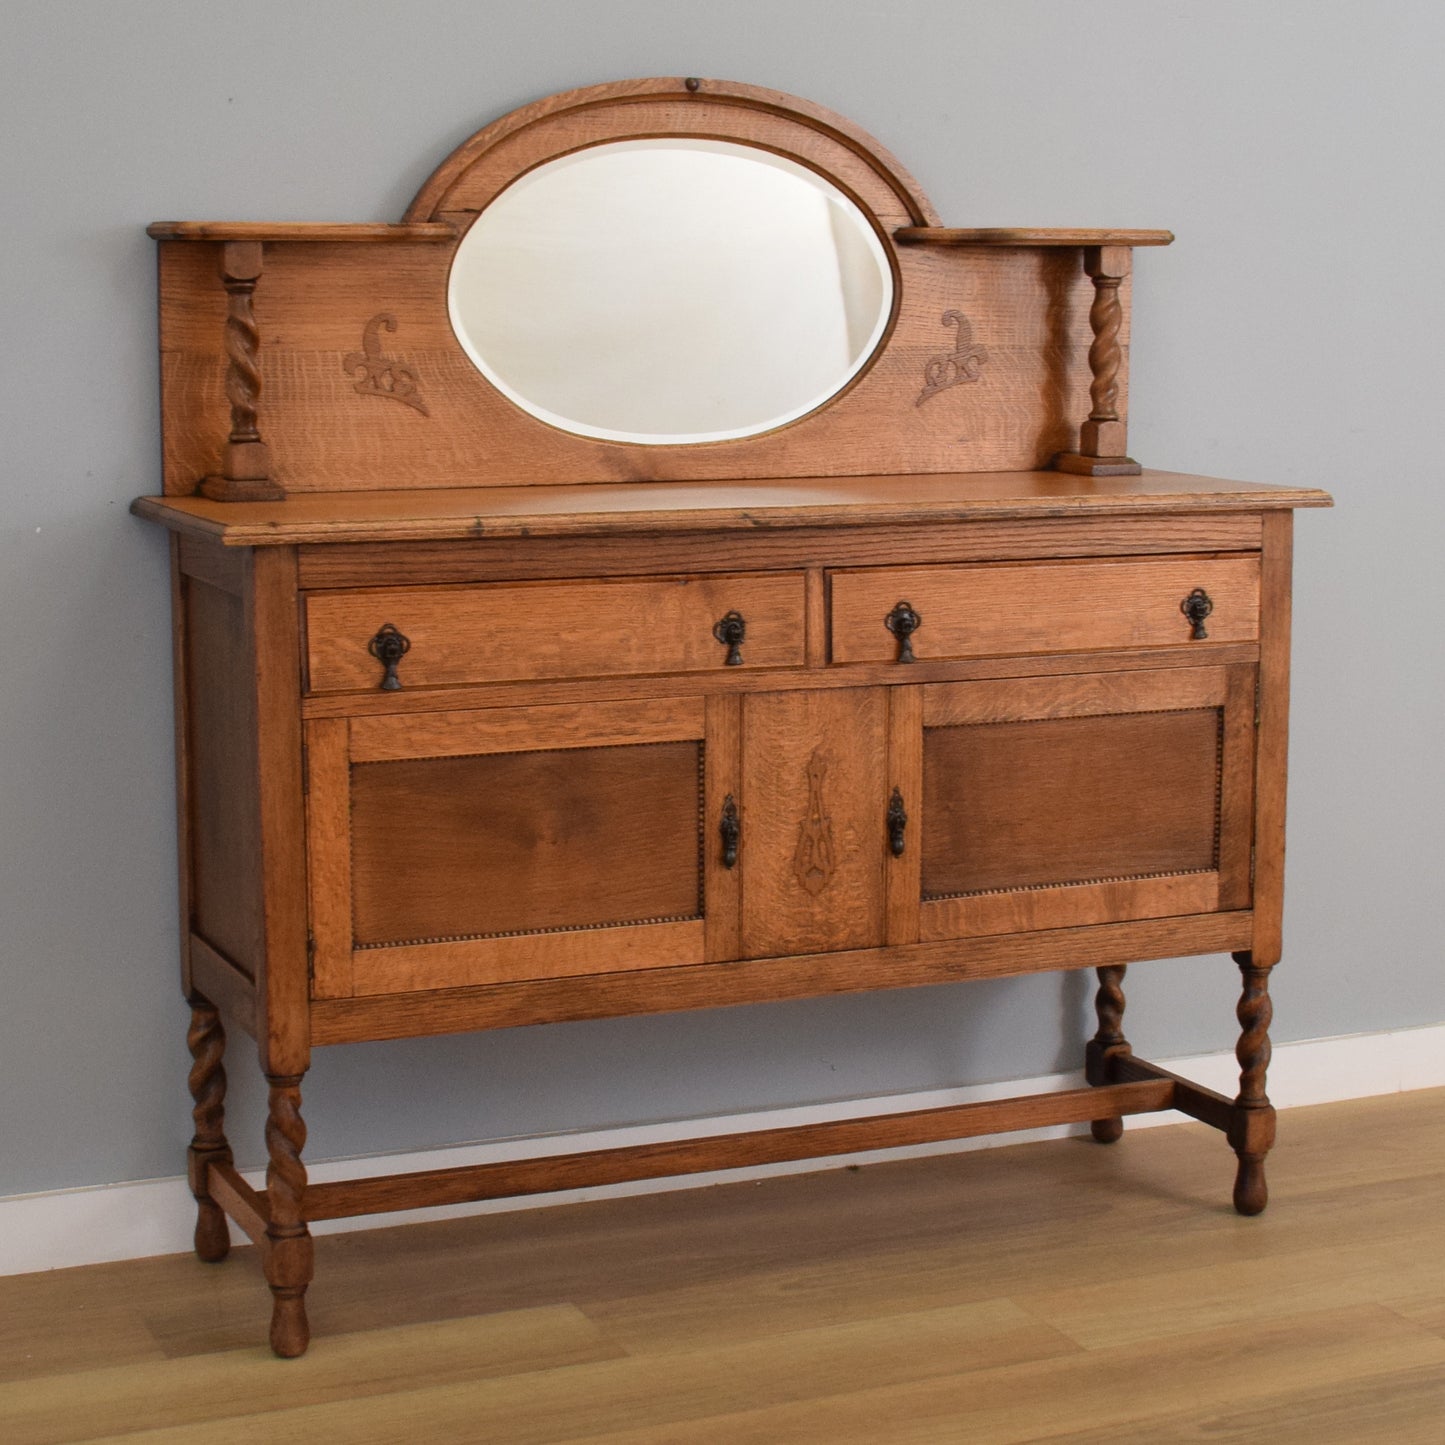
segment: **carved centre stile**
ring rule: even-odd
[[[821,749],[816,749],[807,764],[808,800],[794,856],[794,872],[800,884],[810,895],[817,896],[830,884],[836,870],[836,858],[832,821],[827,811],[823,790],[829,764]]]

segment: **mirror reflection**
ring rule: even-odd
[[[453,329],[475,364],[513,402],[547,423],[586,436],[648,444],[694,443],[750,436],[803,416],[836,393],[862,369],[878,345],[891,312],[894,285],[882,244],[857,205],[820,175],[770,152],[740,144],[678,138],[608,143],[548,162],[515,181],[483,211],[458,246],[448,289]]]

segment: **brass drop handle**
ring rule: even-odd
[[[885,626],[897,638],[899,645],[896,661],[900,663],[911,663],[916,660],[912,647],[911,636],[922,626],[922,619],[907,600],[900,600],[885,618]]]
[[[398,664],[410,649],[411,641],[391,623],[387,621],[368,643],[368,651],[383,664],[384,672],[380,690],[394,691],[401,690],[402,685],[397,675]]]
[[[1190,640],[1205,640],[1209,636],[1204,624],[1206,619],[1212,612],[1214,604],[1208,594],[1201,588],[1196,588],[1180,603],[1180,609],[1191,624]]]
[[[901,857],[905,850],[905,832],[908,818],[900,788],[894,787],[887,811],[887,824],[890,850],[894,857]]]
[[[741,645],[746,637],[746,623],[742,615],[735,610],[730,610],[714,625],[713,634],[717,641],[727,646],[728,651],[724,665],[731,666],[742,665]]]
[[[719,829],[723,844],[722,859],[723,866],[728,869],[734,868],[737,862],[740,837],[740,823],[738,809],[733,795],[729,794],[725,798],[720,818]]]

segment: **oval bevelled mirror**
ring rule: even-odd
[[[893,306],[893,276],[877,233],[858,205],[819,174],[764,149],[725,141],[666,138],[605,143],[540,165],[507,187],[481,212],[458,247],[448,283],[452,328],[476,367],[519,407],[552,426],[587,437],[654,445],[712,442],[755,435],[802,417],[839,392],[864,368],[885,332]]]

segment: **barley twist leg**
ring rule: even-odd
[[[1250,953],[1237,953],[1232,956],[1241,969],[1243,988],[1236,1013],[1242,1030],[1235,1052],[1240,1066],[1240,1089],[1235,1101],[1235,1113],[1227,1136],[1239,1159],[1233,1195],[1234,1207],[1242,1215],[1255,1215],[1264,1210],[1269,1199],[1263,1162],[1275,1138],[1275,1113],[1266,1093],[1266,1075],[1272,1052],[1268,1031],[1273,1014],[1268,989],[1270,966],[1256,966]]]
[[[1126,970],[1124,965],[1103,966],[1097,969],[1099,987],[1094,999],[1099,1031],[1086,1047],[1086,1076],[1089,1083],[1096,1086],[1111,1082],[1110,1061],[1113,1057],[1131,1053],[1131,1047],[1121,1030],[1126,1001],[1122,985]],[[1123,1133],[1123,1121],[1120,1116],[1092,1120],[1091,1131],[1094,1139],[1102,1143],[1116,1142]]]
[[[269,1075],[269,1112],[265,1133],[269,1159],[267,1174],[268,1225],[265,1270],[274,1301],[269,1340],[276,1355],[289,1358],[303,1355],[310,1341],[304,1298],[312,1273],[312,1240],[301,1210],[307,1181],[301,1155],[307,1132],[300,1111],[300,1076]]]
[[[190,1187],[198,1207],[193,1246],[200,1260],[217,1263],[226,1258],[231,1244],[225,1213],[209,1194],[208,1173],[213,1164],[231,1164],[232,1154],[224,1134],[224,1106],[226,1078],[223,1062],[226,1039],[217,1008],[202,996],[194,993],[189,997],[192,1012],[187,1041],[192,1060],[189,1078],[194,1132],[188,1151],[188,1172]]]

